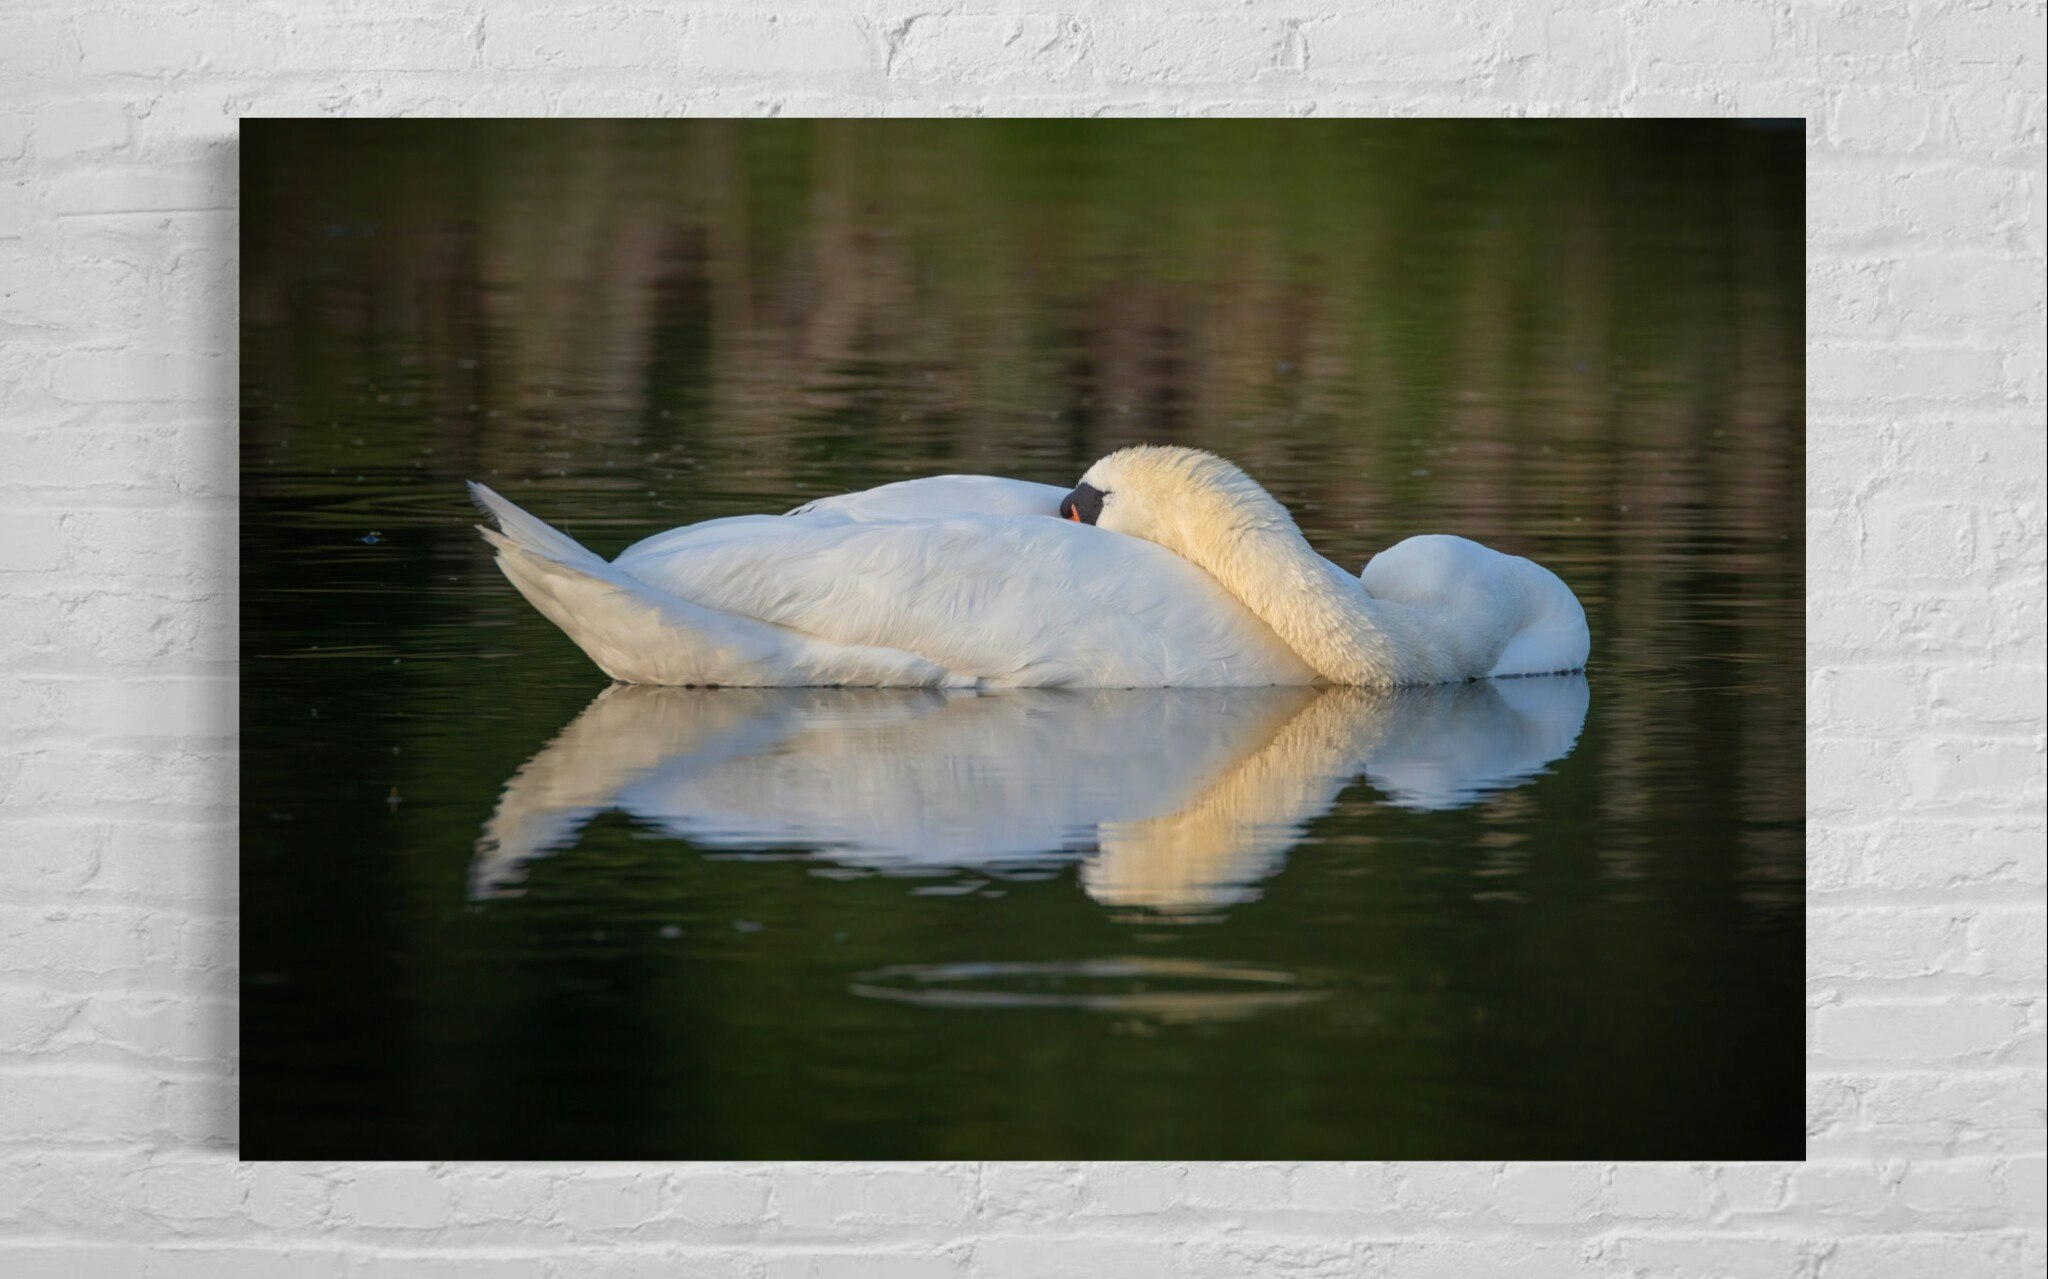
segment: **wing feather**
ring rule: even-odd
[[[832,642],[913,651],[952,671],[1001,685],[1303,683],[1314,677],[1272,632],[1201,569],[1152,543],[1039,514],[974,514],[852,518],[843,511],[816,509],[803,516],[705,523],[635,546],[615,566],[643,582],[703,606],[785,626]]]

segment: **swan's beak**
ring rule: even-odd
[[[1062,500],[1059,507],[1060,516],[1069,521],[1094,525],[1101,514],[1105,494],[1084,481]]]

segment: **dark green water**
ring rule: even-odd
[[[1803,1149],[1803,173],[1799,133],[1699,125],[1229,123],[249,124],[243,147],[244,1153],[257,1158],[1798,1157]],[[954,695],[880,691],[608,690],[607,680],[495,573],[459,481],[479,477],[607,555],[656,530],[924,474],[980,471],[1069,485],[1097,455],[1134,441],[1194,443],[1232,456],[1291,506],[1317,549],[1349,565],[1414,532],[1458,532],[1545,562],[1578,590],[1595,638],[1587,677],[1385,695],[1291,690]]]

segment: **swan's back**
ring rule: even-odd
[[[838,644],[904,650],[993,685],[1206,686],[1309,683],[1315,674],[1265,625],[1204,571],[1161,546],[1055,518],[1058,490],[978,477],[945,477],[825,500],[782,517],[742,517],[687,526],[634,545],[612,566],[649,586],[702,606],[774,624]]]

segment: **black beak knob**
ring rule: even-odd
[[[1103,507],[1104,493],[1083,481],[1061,501],[1059,508],[1060,515],[1064,519],[1092,525],[1097,523]]]

